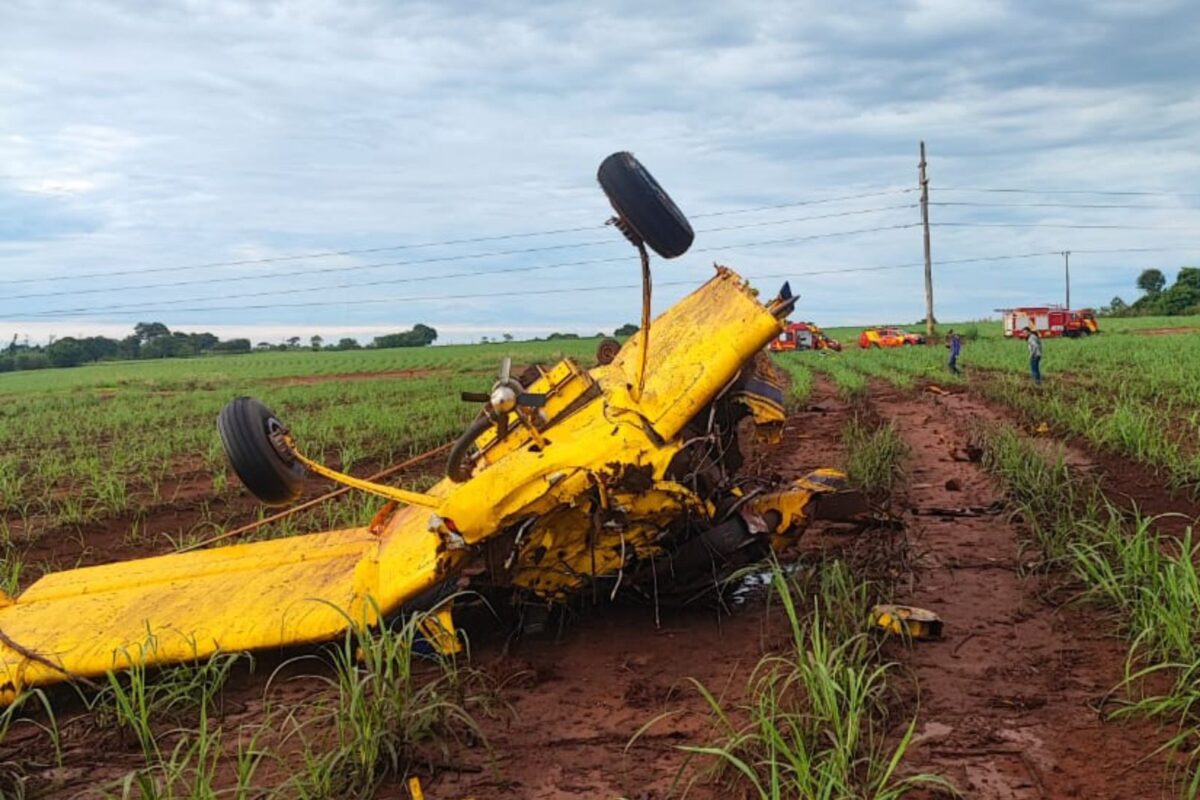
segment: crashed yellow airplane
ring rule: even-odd
[[[783,388],[762,349],[778,334],[794,300],[787,286],[766,304],[733,270],[718,266],[716,276],[650,323],[648,247],[668,259],[690,248],[694,232],[676,206],[631,153],[615,153],[602,163],[598,178],[617,213],[613,221],[640,252],[644,280],[642,329],[604,363],[588,371],[569,359],[513,377],[507,358],[490,393],[463,397],[484,404],[479,415],[451,449],[446,478],[424,494],[356,479],[306,459],[285,426],[260,402],[237,397],[222,411],[217,425],[231,465],[247,488],[264,502],[278,506],[296,499],[304,472],[313,472],[389,500],[372,526],[235,545],[65,571],[43,577],[15,599],[0,595],[0,700],[9,701],[26,688],[122,670],[134,659],[155,664],[187,661],[213,654],[333,640],[353,622],[378,625],[384,616],[437,606],[449,620],[443,599],[465,585],[504,590],[543,605],[598,586],[609,596],[654,586],[658,592],[714,583],[796,535],[818,511],[855,508],[841,472],[821,469],[790,484],[739,476],[746,439],[779,430],[783,421]]]

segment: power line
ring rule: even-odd
[[[327,300],[292,303],[271,303],[233,306],[209,306],[171,309],[176,312],[256,310],[283,308],[321,307],[335,305],[339,307],[387,303],[403,303],[534,295],[585,293],[618,289],[640,289],[640,284],[599,286],[465,294],[451,294],[413,297],[409,296],[352,300],[333,303]],[[801,272],[792,271],[744,277],[748,280],[783,279],[810,276],[923,268],[923,262],[899,264],[826,269]],[[1061,255],[1060,249],[1020,253],[941,260],[936,263],[940,266],[1013,260]],[[1072,254],[1112,254],[1180,251],[1192,246],[1179,247],[1117,248],[1073,250]],[[677,280],[655,283],[659,286],[678,286],[695,285],[695,280]],[[53,317],[68,312],[38,312],[25,316],[38,317]],[[139,307],[139,313],[157,313],[156,307]],[[604,261],[627,260],[619,258]],[[9,319],[14,317],[6,316],[0,318]]]
[[[909,193],[917,190],[910,188],[903,188],[865,193],[813,200],[738,209],[689,215],[693,219],[766,211],[792,207],[823,204]]]
[[[397,266],[407,266],[501,257],[613,244],[621,242],[620,237],[608,237],[600,240],[509,250],[435,257],[415,260],[338,266],[306,270],[302,272],[288,272],[227,276],[220,279],[221,284],[246,281],[257,281],[280,277],[294,278],[312,275],[360,271]],[[162,288],[172,288],[215,283],[213,277],[201,279],[47,292],[38,292],[7,296],[4,300],[13,300],[109,293]],[[716,233],[770,226],[860,215],[903,209],[916,208],[915,203],[890,206],[789,219],[765,221],[700,230],[696,233]],[[456,274],[452,277],[490,274],[490,270]],[[572,262],[569,266],[592,262]],[[420,280],[431,280],[427,277]],[[451,276],[435,276],[441,278]]]
[[[947,227],[979,227],[1002,228],[1045,228],[1068,229],[1097,229],[1151,231],[1196,231],[1195,226],[1157,226],[1114,224],[1043,223],[1005,222],[993,222],[981,221],[979,222],[934,222],[930,226]]]
[[[174,273],[204,269],[306,260],[320,258],[353,256],[404,250],[451,246],[602,230],[604,225],[593,225],[517,233],[365,248],[322,251],[290,255],[203,263],[166,267],[146,267],[114,271],[48,276],[0,281],[0,285],[5,285],[124,276],[168,272]],[[908,193],[913,189],[894,189],[834,197],[712,212],[691,215],[692,219],[707,218],[817,205]]]
[[[1118,203],[1102,204],[1070,203],[1046,202],[1018,203],[988,202],[979,201],[943,201],[929,203],[933,206],[960,207],[991,207],[1014,208],[1060,208],[1083,209],[1129,209],[1152,210],[1194,210],[1187,207],[1177,206],[1155,206],[1140,204],[1122,204]]]
[[[387,303],[405,303],[515,296],[581,293],[615,289],[640,288],[640,284],[628,284],[521,291],[431,295],[412,297],[369,298],[332,303],[328,300],[225,306],[209,306],[171,309],[176,312],[216,311],[319,307],[334,305],[345,306]],[[896,270],[923,267],[923,262],[900,264],[834,268],[801,272],[793,271],[745,277],[749,280],[755,280]],[[1039,251],[1025,253],[975,257],[939,261],[938,265],[950,265],[999,261],[1058,255],[1061,251]],[[694,279],[662,282],[655,282],[656,286],[696,285]],[[136,306],[137,313],[158,313],[158,307]],[[37,312],[26,316],[55,316],[68,312]],[[628,256],[617,259],[604,259],[608,261],[627,261]]]
[[[640,283],[534,290],[461,294],[452,294],[391,298],[368,298],[336,303],[340,306],[388,303],[403,303],[491,298],[498,297],[585,293],[621,289],[634,289],[642,287]],[[213,306],[173,309],[177,312],[243,310],[257,310],[281,308],[296,308],[326,306],[330,305],[329,300],[291,303],[275,303],[229,306]],[[758,276],[754,279],[809,275],[856,271],[873,271],[910,268],[921,265],[905,264],[849,270],[828,270],[805,273],[792,272]],[[655,285],[659,287],[670,286],[695,285],[696,281],[688,280],[656,281]],[[33,314],[27,316],[44,316],[47,314]],[[145,311],[156,311],[152,308]]]
[[[1199,192],[1177,192],[1146,190],[1094,190],[1042,189],[1007,187],[936,186],[937,191],[951,191],[993,193],[1028,194],[1073,195],[1126,196],[1169,197],[1200,196]]]
[[[579,261],[475,271],[436,276],[412,276],[401,278],[327,285],[315,287],[270,290],[240,295],[247,298],[331,291],[336,289],[361,288],[467,277],[479,277],[626,261],[629,255],[589,259]],[[915,227],[918,223],[909,223],[889,226],[878,226],[870,228],[715,246],[693,249],[690,253],[700,253],[783,244],[791,244],[805,241],[904,229]],[[141,309],[145,304],[126,304],[124,305],[90,306],[34,312],[18,316],[55,316],[90,311],[119,311]],[[158,303],[155,307],[174,306],[183,303],[196,302],[196,297]],[[0,319],[12,319],[19,315],[0,315]],[[181,284],[168,284],[174,287]]]
[[[1167,246],[1140,248],[1102,249],[1072,249],[1072,254],[1111,254],[1134,253],[1171,252],[1176,252],[1200,248],[1200,245],[1193,245]]]

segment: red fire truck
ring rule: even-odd
[[[841,351],[841,343],[827,336],[821,328],[810,322],[796,322],[788,324],[784,331],[774,340],[769,345],[769,349],[774,352],[802,350],[826,350]]]
[[[1068,337],[1087,336],[1100,332],[1094,309],[1069,310],[1061,306],[1044,306],[1042,307],[1025,307],[996,310],[1003,314],[1004,336],[1009,337],[1026,338],[1026,326],[1033,328],[1041,337],[1051,337],[1064,336]]]

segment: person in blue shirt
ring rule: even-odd
[[[957,365],[957,360],[961,351],[961,337],[952,329],[948,332],[946,345],[949,350],[949,357],[948,366],[950,371],[955,375],[960,375],[961,372]]]

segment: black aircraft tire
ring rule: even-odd
[[[688,250],[694,239],[694,231],[684,215],[658,183],[630,152],[618,152],[607,157],[600,166],[597,177],[600,184],[618,214],[648,246],[662,257],[668,259],[680,256]]]
[[[493,424],[486,415],[481,414],[469,425],[467,429],[454,444],[448,457],[446,474],[454,483],[463,483],[471,478],[471,466],[463,462],[470,448],[476,439]]]
[[[605,338],[598,344],[596,355],[596,360],[599,365],[607,365],[612,363],[621,348],[620,342],[613,338]]]
[[[300,496],[305,471],[303,465],[294,459],[285,459],[271,441],[271,433],[284,429],[282,425],[270,409],[258,400],[248,397],[236,397],[221,410],[216,424],[229,462],[240,480],[253,495],[267,505],[285,505]]]

